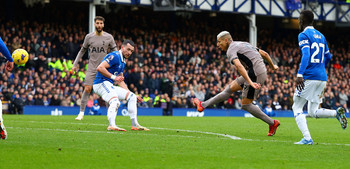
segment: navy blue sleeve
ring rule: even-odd
[[[1,38],[0,36],[0,52],[6,57],[9,62],[13,62],[13,58],[12,58],[10,53],[8,49],[5,44]]]

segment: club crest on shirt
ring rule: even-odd
[[[109,62],[112,60],[113,60],[114,56],[115,55],[109,55],[107,59],[106,57],[106,61]]]

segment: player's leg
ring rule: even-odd
[[[215,96],[211,98],[206,101],[202,102],[195,98],[193,102],[197,107],[197,111],[202,112],[205,108],[209,106],[217,103],[222,102],[229,98],[231,94],[235,92],[235,91],[242,90],[242,87],[238,84],[237,80],[234,80],[231,84],[227,86],[224,90]],[[244,77],[240,77],[236,79],[243,78]]]
[[[116,95],[115,97],[112,97],[109,102],[108,102],[110,106],[109,107],[107,111],[107,117],[109,122],[109,126],[108,126],[107,130],[122,131],[126,131],[125,129],[119,128],[116,124],[115,119],[116,121],[117,112],[120,105],[120,102]]]
[[[113,84],[112,84],[109,82],[105,81],[105,82],[97,84],[94,85],[93,88],[96,94],[97,94],[102,97],[103,100],[107,102],[108,102],[109,106],[107,110],[107,116],[109,123],[107,130],[122,131],[126,131],[126,130],[117,126],[115,120],[117,115],[117,111],[120,105],[120,101],[119,101],[117,93],[114,90]]]
[[[143,130],[148,131],[150,130],[145,127],[141,126],[138,122],[137,117],[137,96],[133,93],[123,88],[119,87],[115,87],[115,90],[118,94],[118,98],[121,100],[125,100],[128,102],[127,107],[128,107],[128,111],[132,125],[131,130]]]
[[[76,116],[76,120],[81,120],[83,119],[86,106],[91,92],[92,86],[90,86],[86,85],[83,92],[81,100],[80,111],[77,117]]]
[[[250,113],[255,117],[262,120],[263,121],[269,125],[269,129],[268,136],[272,136],[276,133],[277,129],[277,128],[280,124],[280,122],[271,118],[264,113],[258,106],[252,104],[253,100],[255,100],[259,97],[260,90],[257,90],[252,87],[243,79],[242,81],[238,80],[239,84],[243,86],[242,95],[242,109]],[[263,73],[257,76],[253,72],[249,72],[249,76],[253,82],[259,83],[260,84],[264,84],[265,80],[266,80],[267,74]]]
[[[7,139],[7,134],[4,124],[2,114],[2,102],[0,99],[0,139]]]
[[[80,111],[78,115],[75,119],[76,120],[81,120],[83,119],[86,106],[91,92],[93,87],[93,82],[95,78],[97,72],[95,71],[97,70],[90,70],[91,68],[89,67],[86,73],[86,75],[84,83],[85,84],[83,93],[81,99]]]
[[[242,109],[250,113],[255,117],[262,120],[263,121],[271,126],[272,125],[274,125],[274,120],[268,116],[257,106],[253,104],[252,103],[253,99],[243,98],[242,101]]]
[[[315,81],[311,82],[316,84],[314,86],[315,91],[313,92],[314,96],[313,97],[318,99],[314,99],[313,102],[308,101],[308,115],[315,118],[323,118],[336,117],[336,118],[340,123],[342,128],[345,129],[347,126],[347,119],[345,115],[345,111],[344,108],[340,107],[336,110],[327,109],[321,108],[319,108],[319,104],[320,104],[322,100],[321,99],[323,95],[325,87],[326,87],[326,82],[324,81]]]
[[[294,102],[292,108],[297,125],[299,129],[302,133],[303,134],[303,138],[299,142],[295,142],[295,144],[313,144],[310,133],[308,128],[305,114],[303,114],[303,108],[307,100],[294,94],[293,101]]]
[[[317,118],[325,118],[336,117],[337,111],[335,110],[319,108],[319,104],[321,103],[314,102],[310,102],[309,100],[308,105],[308,114],[310,117]]]
[[[275,130],[271,133],[269,132],[268,136],[272,136],[276,132],[276,128],[280,125],[278,120],[276,121],[268,116],[257,106],[252,104],[253,100],[255,100],[259,97],[260,90],[257,90],[250,86],[247,82],[242,80],[239,84],[243,86],[242,95],[242,109],[250,113],[255,117],[260,119],[266,123],[270,126],[274,126],[275,124]],[[263,73],[257,76],[253,73],[249,71],[249,76],[253,82],[259,83],[260,84],[264,84],[265,80],[266,80],[267,74]]]
[[[308,107],[317,107],[312,109],[316,110],[313,115],[309,113],[310,118],[311,117],[318,118],[326,118],[335,117],[339,122],[342,128],[345,129],[347,128],[347,123],[348,125],[347,119],[345,115],[345,109],[342,107],[338,107],[337,110],[335,110],[320,108],[318,110],[317,106],[318,108],[319,103],[311,103]],[[307,109],[310,110],[309,108]],[[310,102],[308,103],[310,104]]]

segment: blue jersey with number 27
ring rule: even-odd
[[[125,61],[120,50],[118,51],[114,51],[110,53],[105,56],[101,63],[105,61],[111,66],[108,69],[107,67],[107,71],[114,75],[118,76],[119,74],[123,73],[123,72],[125,68]],[[97,72],[93,85],[94,84],[102,83],[104,81],[110,81],[113,85],[114,81],[108,77],[103,76],[101,73]]]
[[[331,59],[331,55],[328,47],[327,42],[323,34],[318,31],[311,26],[308,26],[298,36],[299,46],[302,52],[302,57],[298,74],[303,76],[304,79],[312,80],[316,80],[327,81],[327,75],[325,67]]]

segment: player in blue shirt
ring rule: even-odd
[[[295,144],[314,144],[307,126],[306,117],[303,113],[303,108],[307,101],[308,103],[308,116],[316,118],[321,118],[336,117],[344,130],[347,126],[347,120],[345,116],[345,111],[341,106],[337,110],[323,109],[324,108],[319,109],[319,106],[322,100],[327,80],[327,75],[325,67],[331,59],[331,55],[324,35],[318,31],[312,26],[314,18],[313,12],[309,10],[305,10],[300,13],[299,20],[299,27],[302,32],[298,35],[299,45],[302,52],[302,57],[296,80],[297,86],[293,99],[294,102],[292,107],[297,124],[304,137],[299,142],[295,142]]]
[[[12,58],[10,53],[5,44],[1,38],[0,36],[0,53],[5,56],[8,61],[7,62],[5,68],[8,71],[12,71],[13,67],[14,67],[13,58]],[[2,112],[2,103],[0,99],[0,139],[6,139],[7,137],[7,133],[3,123]]]
[[[116,125],[115,120],[117,115],[117,111],[120,105],[120,100],[126,100],[128,103],[128,111],[132,124],[131,130],[143,130],[148,131],[150,130],[140,125],[137,120],[137,102],[141,102],[143,101],[141,97],[136,95],[128,89],[127,85],[124,81],[123,72],[125,67],[126,59],[128,59],[134,50],[134,42],[130,40],[126,40],[122,43],[121,50],[112,52],[106,55],[101,63],[97,68],[97,74],[93,84],[93,90],[105,101],[109,104],[107,115],[109,121],[109,125],[107,130],[120,131],[126,131],[124,128],[120,128]],[[119,86],[113,86],[115,81]]]

